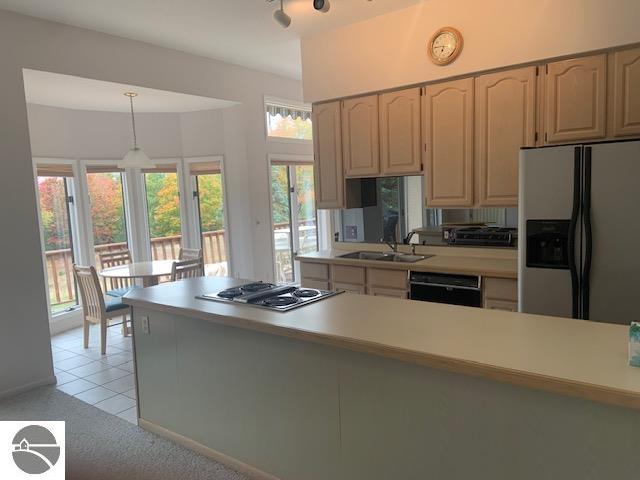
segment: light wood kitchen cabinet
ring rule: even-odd
[[[378,95],[368,96],[344,100],[342,106],[342,138],[343,154],[346,176],[351,177],[376,176],[380,174],[379,148],[379,130]]]
[[[504,311],[517,312],[518,310],[517,306],[517,302],[508,301],[491,299],[487,299],[484,304],[484,308],[487,309],[500,310]]]
[[[426,203],[427,207],[465,207],[472,206],[474,202],[473,187],[474,174],[473,170],[474,102],[473,98],[474,82],[471,78],[426,86],[424,90],[422,109],[423,140],[425,144],[424,160],[425,170],[424,174]]]
[[[400,289],[406,292],[408,289],[408,274],[407,270],[387,269],[382,268],[368,267],[367,270],[367,285],[371,288],[379,287],[396,289]]]
[[[332,283],[341,283],[365,285],[365,267],[341,265],[332,265],[331,272],[331,279]]]
[[[611,131],[611,135],[615,137],[640,135],[640,47],[635,49],[625,50],[615,52],[610,55],[610,82],[609,86],[610,96],[609,123]]]
[[[307,288],[325,290],[331,290],[330,285],[328,281],[324,281],[306,278],[302,277],[300,283],[302,288]]]
[[[382,175],[397,175],[420,174],[422,169],[421,149],[420,108],[421,88],[416,88],[409,89],[380,94],[379,99],[380,170]]]
[[[486,277],[484,279],[483,302],[484,308],[511,311],[517,311],[517,280],[513,279],[509,279]]]
[[[475,79],[475,156],[479,183],[478,206],[515,206],[518,202],[518,175],[519,151],[520,147],[535,146],[536,136],[536,66],[523,68],[483,75]]]
[[[333,291],[343,291],[349,293],[359,294],[363,295],[366,294],[366,290],[365,285],[359,284],[354,284],[338,282],[333,282]]]
[[[395,289],[391,288],[379,287],[368,287],[368,294],[374,296],[379,296],[393,298],[404,299],[408,299],[408,294],[407,290]]]
[[[344,207],[344,182],[342,148],[341,115],[340,101],[313,105],[312,119],[314,154],[314,169],[316,200],[316,207],[320,209],[340,208]]]
[[[607,54],[601,54],[549,63],[546,67],[545,138],[545,143],[563,143],[582,140],[590,140],[606,137],[606,80]]]

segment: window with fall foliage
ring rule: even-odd
[[[267,136],[270,137],[300,140],[312,140],[312,129],[311,110],[307,107],[297,107],[288,105],[284,103],[266,102],[265,105],[267,132]]]

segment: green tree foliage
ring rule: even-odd
[[[198,176],[198,189],[199,195],[201,224],[202,232],[221,230],[225,229],[224,222],[224,218],[222,180],[221,174],[208,174]]]
[[[145,178],[146,182],[148,214],[150,234],[152,238],[180,235],[181,231],[179,198],[177,177],[177,173],[146,173]]]
[[[273,220],[274,224],[288,223],[290,221],[289,198],[289,187],[287,167],[282,165],[275,165],[271,167],[272,169],[272,192]]]

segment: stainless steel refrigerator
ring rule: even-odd
[[[620,141],[589,144],[522,149],[520,153],[519,236],[519,311],[524,312],[623,324],[640,320],[640,141]]]

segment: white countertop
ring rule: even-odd
[[[269,311],[244,305],[230,304],[196,299],[195,296],[246,282],[228,278],[207,277],[163,284],[155,287],[134,290],[125,296],[125,302],[135,307],[140,306],[237,327],[370,353],[426,366],[618,405],[640,409],[640,368],[627,366],[628,329],[624,326],[577,320],[396,299],[343,293],[286,313]]]

